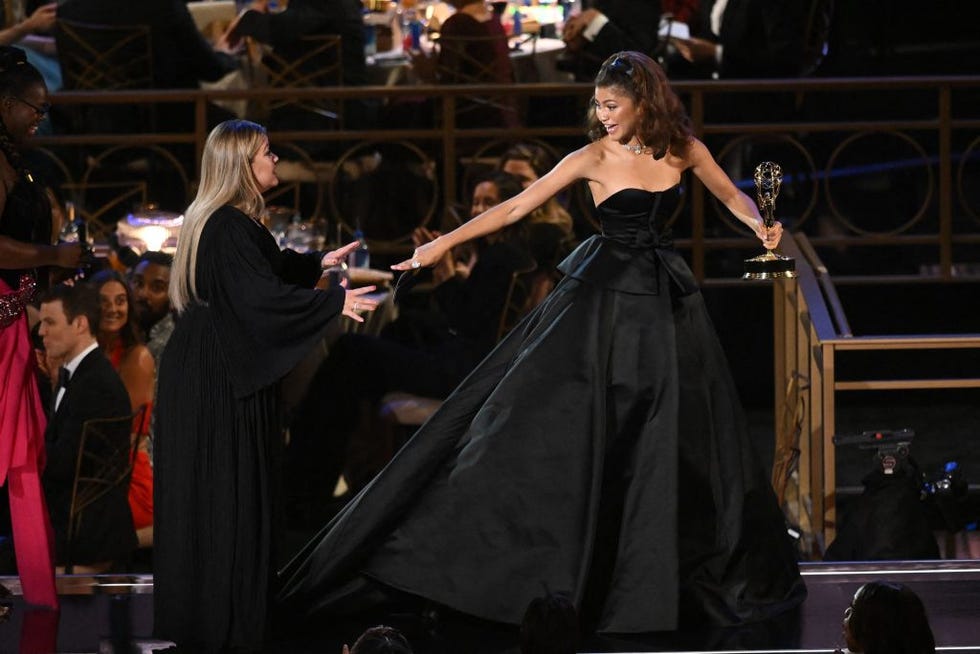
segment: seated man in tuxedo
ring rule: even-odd
[[[563,27],[562,36],[566,43],[566,50],[560,67],[573,73],[577,82],[591,82],[605,59],[619,51],[634,50],[653,56],[658,43],[658,30],[662,9],[660,0],[592,0],[585,4],[583,11],[570,16]]]
[[[48,354],[65,362],[59,373],[59,382],[54,391],[48,426],[45,434],[47,461],[42,480],[55,536],[56,562],[61,567],[66,561],[67,533],[74,477],[84,422],[91,419],[121,417],[130,415],[130,402],[125,386],[98,345],[95,333],[100,320],[100,301],[95,289],[83,284],[73,286],[57,285],[42,295],[40,309],[40,334]],[[106,571],[113,562],[126,559],[138,545],[127,498],[128,483],[122,483],[87,508],[71,546],[71,562],[92,572]]]

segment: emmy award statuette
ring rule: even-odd
[[[782,179],[782,173],[780,165],[767,161],[759,164],[755,169],[754,176],[759,208],[762,215],[764,226],[768,228],[774,224],[775,220],[774,211],[776,198],[779,192]],[[796,277],[794,259],[777,254],[768,249],[764,254],[745,260],[743,279],[759,280]]]

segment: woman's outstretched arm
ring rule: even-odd
[[[392,266],[393,270],[406,270],[423,266],[431,266],[438,262],[446,251],[463,243],[497,231],[521,219],[574,181],[587,177],[587,164],[589,157],[586,146],[566,156],[550,171],[517,195],[493,207],[453,230],[417,248],[413,257]]]

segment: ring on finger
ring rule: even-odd
[[[414,269],[420,268],[421,266],[421,262],[417,260],[413,260],[411,263],[411,267]]]
[[[354,304],[353,302],[353,311],[358,311],[359,307],[359,303],[355,302]]]

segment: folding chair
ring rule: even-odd
[[[69,513],[64,560],[65,572],[71,574],[75,565],[74,552],[87,510],[113,490],[120,489],[124,497],[128,491],[129,480],[142,435],[137,427],[143,423],[143,417],[146,407],[142,406],[132,414],[113,418],[91,419],[83,424],[75,471]]]

